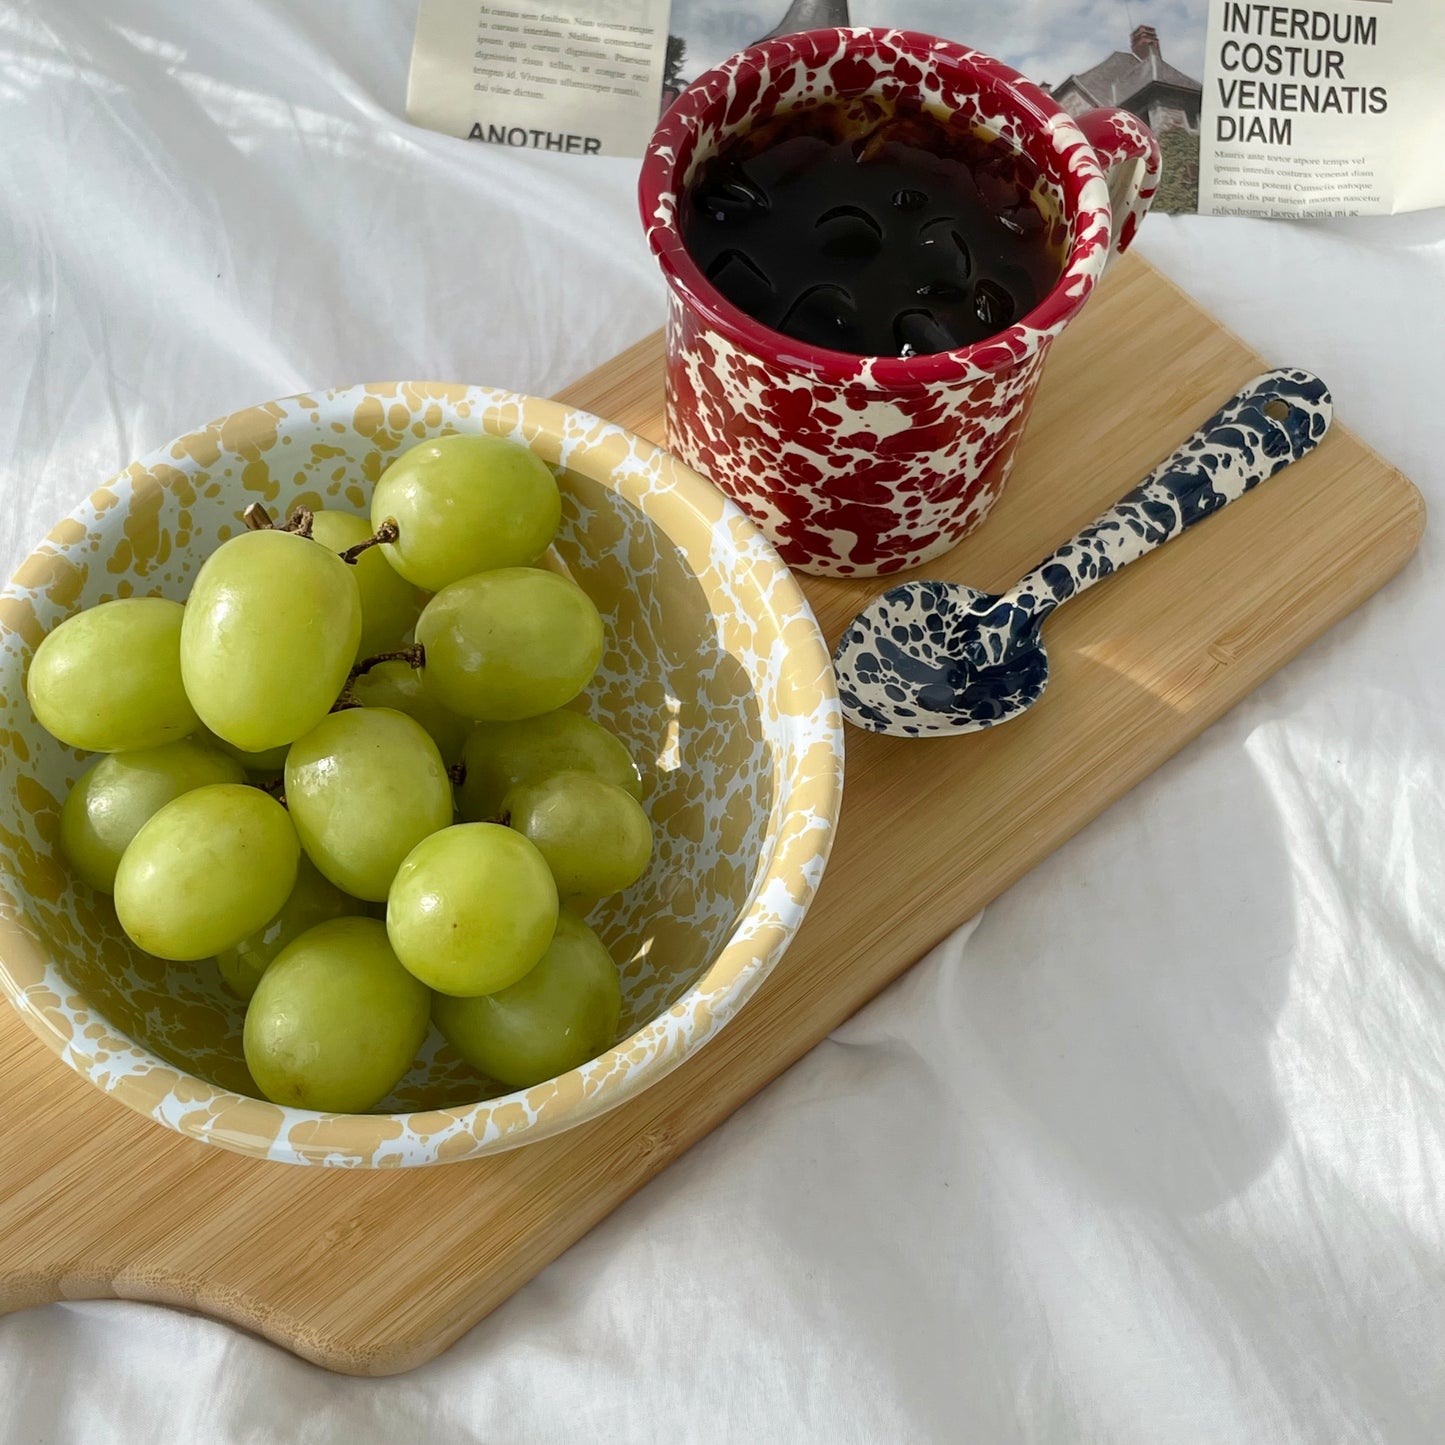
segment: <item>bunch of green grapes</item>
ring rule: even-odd
[[[113,898],[117,918],[134,945],[164,960],[214,959],[225,986],[247,1002],[244,1055],[259,1092],[276,1103],[337,1113],[373,1109],[411,1068],[432,1022],[460,1055],[501,1084],[522,1088],[584,1063],[614,1042],[622,1003],[617,966],[581,916],[594,900],[637,884],[652,858],[652,835],[637,767],[620,739],[568,706],[584,691],[602,658],[603,624],[588,596],[545,558],[561,517],[554,473],[525,445],[492,436],[450,436],[420,444],[396,460],[375,485],[370,521],[342,512],[298,510],[282,528],[253,506],[245,530],[207,558],[185,604],[159,598],[108,601],[67,619],[40,642],[26,678],[34,715],[62,743],[97,755],[63,803],[60,845],[79,880]]]

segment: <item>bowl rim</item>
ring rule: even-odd
[[[833,841],[842,792],[843,730],[830,653],[800,585],[762,533],[708,481],[655,443],[592,413],[559,401],[484,386],[436,382],[373,382],[301,393],[227,414],[154,450],[98,489],[113,488],[135,474],[175,473],[177,458],[199,456],[226,427],[232,452],[251,426],[276,426],[274,409],[294,405],[334,417],[357,400],[417,394],[451,407],[439,425],[455,427],[515,407],[518,438],[623,496],[656,523],[682,555],[715,617],[728,601],[706,575],[720,557],[755,570],[767,583],[769,616],[753,619],[778,644],[787,618],[788,676],[815,679],[817,706],[807,716],[776,709],[771,717],[783,741],[793,740],[798,763],[791,776],[781,769],[765,836],[769,841],[741,913],[711,963],[675,1003],[590,1062],[540,1084],[466,1105],[396,1113],[330,1114],[277,1105],[221,1088],[165,1060],[112,1025],[50,961],[18,902],[0,882],[0,987],[29,1027],[60,1059],[112,1097],[179,1133],[252,1156],[287,1162],[362,1167],[406,1167],[458,1161],[540,1140],[610,1110],[664,1076],[716,1034],[756,990],[786,948],[814,897]],[[0,604],[30,590],[18,578],[41,547],[63,545],[61,533],[77,520],[72,512],[32,549],[0,592]],[[677,509],[710,537],[709,555],[698,558],[658,514]],[[778,839],[800,802],[806,802],[809,838],[786,859]],[[620,446],[640,466],[587,468],[587,457]],[[18,631],[0,605],[0,636]],[[654,470],[661,484],[628,482]]]

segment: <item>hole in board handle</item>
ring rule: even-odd
[[[1282,399],[1275,397],[1266,402],[1263,408],[1264,414],[1271,419],[1277,421],[1283,421],[1290,415],[1290,408],[1288,403]]]

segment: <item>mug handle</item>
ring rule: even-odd
[[[1076,123],[1097,155],[1107,183],[1111,204],[1112,224],[1110,261],[1129,247],[1153,199],[1160,180],[1161,158],[1157,137],[1134,114],[1120,108],[1099,108],[1076,117]]]

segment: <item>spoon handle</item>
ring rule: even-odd
[[[1131,491],[1030,572],[1007,594],[1007,600],[1030,617],[1033,629],[1059,604],[1167,542],[1314,449],[1327,430],[1333,413],[1330,393],[1319,377],[1300,369],[1276,369],[1252,380]]]

